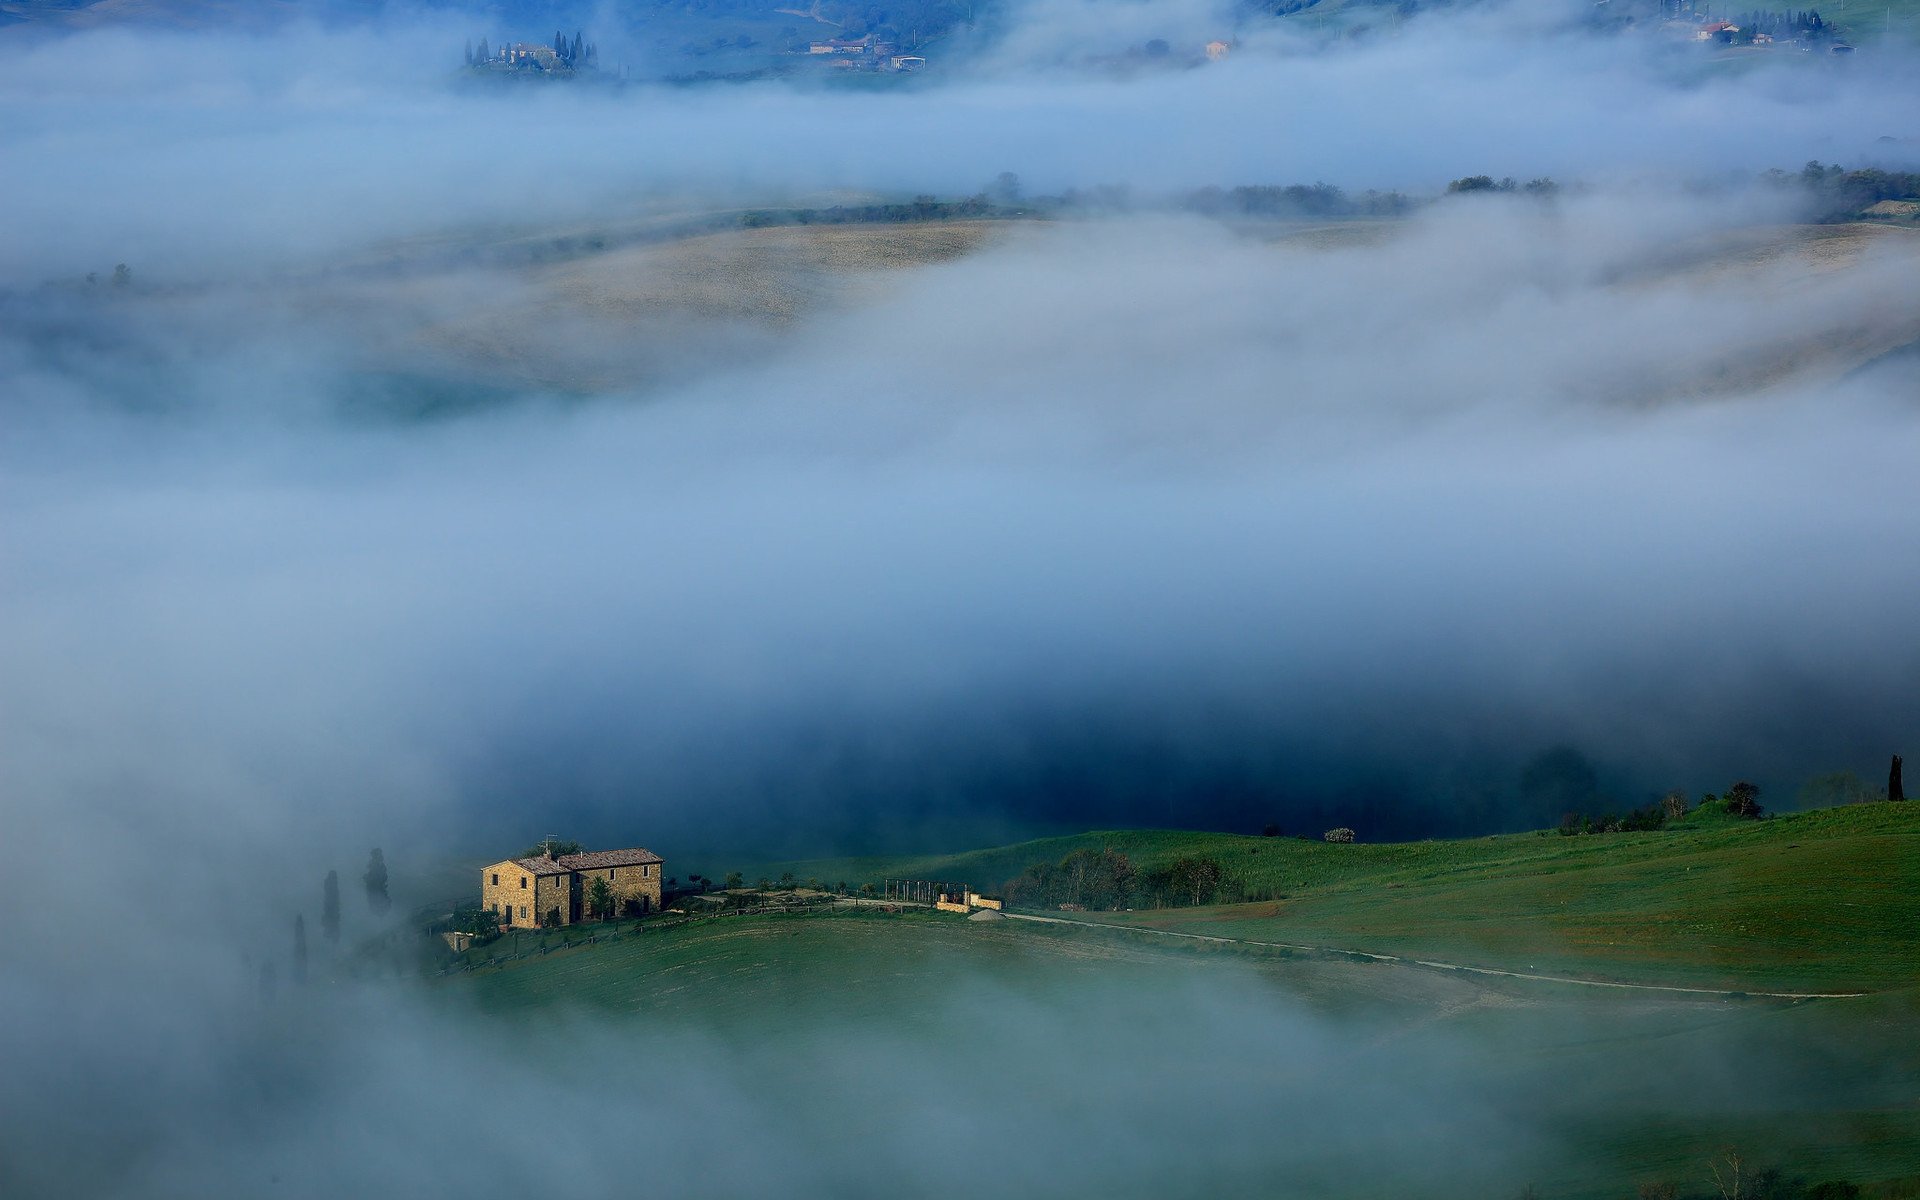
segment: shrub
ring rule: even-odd
[[[1725,799],[1726,812],[1750,819],[1757,819],[1763,814],[1763,807],[1758,800],[1760,787],[1742,779],[1728,789]]]
[[[1323,837],[1327,843],[1353,843],[1355,839],[1355,833],[1351,828],[1341,827],[1326,831]]]
[[[611,886],[606,879],[594,879],[587,890],[587,905],[590,916],[603,920],[613,916],[615,907],[615,897]]]
[[[500,936],[500,914],[494,910],[475,905],[466,905],[454,911],[451,925],[455,931],[473,934],[477,943],[489,942]]]

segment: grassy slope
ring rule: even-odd
[[[1639,1180],[1667,1178],[1704,1190],[1703,1163],[1731,1144],[1812,1178],[1883,1179],[1920,1173],[1920,1115],[1896,1083],[1920,1073],[1920,1049],[1908,1035],[1919,1015],[1914,992],[1815,1003],[1728,1002],[1484,980],[1420,970],[1293,957],[1243,955],[1229,950],[1014,922],[980,923],[922,913],[867,915],[726,918],[637,934],[624,930],[594,946],[520,958],[436,982],[445,993],[512,1021],[544,1021],[563,1002],[747,1046],[794,1045],[858,1028],[865,1039],[986,1037],[941,1016],[952,1002],[989,1003],[994,1027],[1038,1005],[1099,1012],[1114,986],[1191,1003],[1179,980],[1242,989],[1251,975],[1284,995],[1273,1015],[1298,1001],[1367,1044],[1474,1045],[1473,1086],[1494,1095],[1540,1096],[1524,1110],[1542,1137],[1532,1176],[1549,1196],[1618,1197]],[[1699,1081],[1743,1062],[1754,1077],[1736,1105],[1701,1092]],[[1142,1062],[1164,1051],[1143,1031]],[[1429,1195],[1469,1194],[1436,1180]],[[793,1077],[777,1083],[804,1092],[810,1081]],[[511,940],[484,950],[483,958],[511,950]]]
[[[1879,990],[1913,985],[1920,972],[1920,804],[1880,804],[1820,810],[1760,822],[1694,821],[1690,827],[1643,833],[1573,837],[1531,834],[1379,845],[1344,845],[1191,832],[1100,831],[954,855],[777,863],[748,874],[862,882],[901,877],[964,882],[990,890],[1035,862],[1057,860],[1074,849],[1113,847],[1146,871],[1188,854],[1213,854],[1248,892],[1278,899],[1247,904],[1103,915],[1103,920],[1253,939],[1324,944],[1508,968],[1575,973],[1600,978],[1761,990]]]

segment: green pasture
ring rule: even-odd
[[[1533,1131],[1518,1166],[1503,1159],[1497,1194],[1469,1166],[1422,1189],[1424,1196],[1515,1194],[1529,1181],[1545,1196],[1582,1200],[1629,1196],[1640,1181],[1672,1180],[1685,1196],[1710,1189],[1705,1163],[1727,1147],[1742,1148],[1750,1162],[1818,1180],[1891,1181],[1920,1175],[1920,1001],[1913,990],[1848,1000],[1788,1002],[1607,991],[1178,941],[1091,928],[872,910],[819,915],[721,917],[669,927],[659,922],[600,927],[591,946],[580,932],[546,935],[548,953],[536,953],[537,934],[475,950],[476,969],[432,981],[439,994],[512,1025],[547,1026],[588,1013],[636,1021],[654,1033],[679,1029],[759,1057],[771,1046],[801,1047],[779,1070],[805,1070],[807,1045],[928,1043],[994,1053],[1038,1012],[1067,1012],[1109,1032],[1097,1046],[1159,1072],[1182,1052],[1181,1011],[1215,1025],[1218,1039],[1262,1056],[1256,1027],[1311,1012],[1320,1034],[1349,1040],[1371,1063],[1451,1061],[1464,1091]],[[1122,1026],[1114,1011],[1159,1013],[1159,1024]],[[777,1086],[806,1095],[809,1080],[781,1075]],[[1234,996],[1233,1004],[1209,1008],[1209,995]],[[1085,1046],[1060,1051],[1069,1063]],[[1202,1165],[1193,1184],[1210,1186]]]
[[[1056,862],[1074,850],[1111,848],[1126,854],[1142,874],[1184,857],[1211,856],[1223,865],[1230,895],[1262,897],[1245,903],[1085,915],[1085,919],[1254,940],[1322,945],[1484,966],[1636,982],[1764,991],[1886,990],[1920,984],[1920,803],[1839,806],[1755,822],[1704,814],[1659,831],[1571,836],[1547,833],[1370,845],[1178,831],[1105,831],[948,855],[801,861],[745,869],[747,882],[784,876],[855,885],[899,877],[965,883],[990,893],[1034,863]]]

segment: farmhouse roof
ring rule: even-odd
[[[628,848],[584,853],[562,856],[554,861],[570,870],[611,868],[647,864],[659,864],[665,862],[660,856],[644,848]]]
[[[554,857],[536,856],[512,860],[513,864],[538,876],[560,875],[579,870],[603,869],[648,864],[660,864],[664,862],[662,857],[645,848],[630,848],[565,855]]]

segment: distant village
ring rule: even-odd
[[[577,31],[570,40],[557,30],[551,44],[509,43],[493,49],[484,37],[476,44],[467,43],[465,58],[468,68],[480,72],[510,74],[566,75],[592,67],[598,58],[597,46],[584,42],[583,34]]]
[[[1762,11],[1722,14],[1693,0],[1662,0],[1662,30],[1669,35],[1718,46],[1795,49],[1805,52],[1817,50],[1835,54],[1852,53],[1853,47],[1815,10]]]
[[[809,42],[806,53],[810,57],[819,57],[829,68],[838,70],[906,72],[918,70],[928,65],[925,56],[898,53],[898,46],[869,34],[861,38],[828,39]]]

